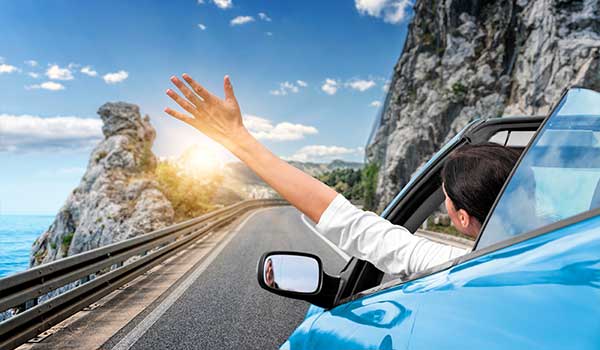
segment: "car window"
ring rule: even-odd
[[[510,147],[524,147],[528,144],[531,139],[535,134],[535,131],[514,131],[502,130],[493,135],[489,140],[490,142]]]
[[[485,247],[495,243],[592,209],[600,207],[600,93],[584,89],[572,89],[565,96],[539,132],[509,182],[483,230],[477,249]]]
[[[470,250],[475,246],[475,238],[460,233],[451,223],[445,207],[442,203],[436,211],[432,212],[415,233],[416,235],[421,236],[440,243]],[[491,136],[488,141],[500,144],[520,151],[522,147],[526,146],[535,134],[535,131],[512,130],[502,130]]]

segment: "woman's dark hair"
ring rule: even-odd
[[[446,193],[453,203],[456,210],[464,209],[470,215],[474,217],[482,224],[517,160],[520,155],[518,151],[493,143],[486,143],[475,145],[467,145],[463,146],[450,155],[449,159],[445,163],[441,175]]]

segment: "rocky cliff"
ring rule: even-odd
[[[452,136],[474,118],[490,118],[511,115],[545,115],[567,87],[577,85],[600,89],[600,2],[596,0],[523,0],[501,1],[467,0],[416,0],[414,7],[414,14],[402,54],[395,68],[384,107],[366,151],[368,161],[380,163],[377,196],[378,208],[382,209],[408,181],[412,173]]]
[[[172,224],[174,215],[172,205],[159,190],[153,174],[157,162],[151,148],[156,134],[147,117],[142,118],[136,105],[119,102],[105,104],[97,111],[104,124],[102,130],[105,137],[92,152],[86,171],[78,187],[73,190],[60,210],[50,228],[34,242],[30,257],[30,265],[34,266],[139,235]]]

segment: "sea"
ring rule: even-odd
[[[32,244],[39,235],[47,230],[54,219],[54,215],[0,215],[0,278],[25,270],[29,267],[29,256]]]

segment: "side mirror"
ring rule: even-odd
[[[259,285],[264,289],[279,295],[307,301],[315,305],[325,308],[330,308],[334,305],[341,283],[341,278],[327,275],[323,270],[321,261],[318,256],[312,254],[297,252],[276,251],[263,254],[259,261],[257,271],[257,277]]]

